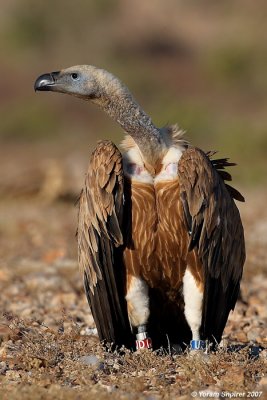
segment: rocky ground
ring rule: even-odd
[[[93,398],[132,399],[173,399],[184,396],[202,397],[199,391],[210,390],[215,396],[217,392],[244,393],[243,397],[249,397],[251,391],[256,398],[262,392],[261,399],[267,394],[266,359],[267,331],[267,258],[266,254],[267,238],[267,226],[266,191],[247,191],[247,202],[240,206],[245,228],[248,254],[242,288],[242,296],[228,322],[224,337],[224,345],[219,352],[206,358],[183,355],[173,357],[169,354],[156,354],[152,352],[116,354],[103,350],[95,333],[94,323],[89,311],[83,291],[82,281],[77,265],[75,232],[77,211],[72,203],[38,196],[4,198],[0,204],[1,215],[0,236],[1,241],[0,266],[0,399],[89,399]],[[226,352],[226,345],[242,344],[246,347],[236,352]],[[252,355],[248,346],[253,346]]]

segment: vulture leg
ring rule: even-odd
[[[136,330],[136,349],[152,348],[152,344],[151,340],[148,336],[147,329],[147,325],[150,313],[149,306],[148,284],[140,277],[128,274],[127,277],[127,292],[126,296],[128,313],[130,323],[132,328]]]
[[[192,340],[200,340],[200,335],[199,331],[201,324],[202,316],[202,312],[203,292],[199,289],[195,280],[191,272],[187,269],[184,276],[183,281],[183,290],[185,306],[184,310],[186,319],[188,323],[192,333]]]
[[[194,277],[190,270],[188,267],[184,274],[183,283],[184,307],[184,311],[187,322],[191,330],[192,334],[192,339],[190,343],[190,350],[206,349],[206,342],[200,339],[200,330],[202,319],[203,296],[203,292]]]

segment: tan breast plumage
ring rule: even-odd
[[[124,256],[127,272],[132,275],[137,276],[141,275],[150,287],[171,288],[175,290],[180,288],[182,280],[187,264],[191,265],[193,270],[200,266],[198,261],[194,255],[188,255],[189,236],[183,220],[182,206],[179,194],[179,178],[171,181],[162,181],[152,184],[134,181],[127,181],[126,186],[127,196],[131,205],[131,227]]]

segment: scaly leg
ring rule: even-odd
[[[188,268],[186,269],[183,280],[183,289],[184,301],[185,305],[184,310],[185,316],[192,333],[192,339],[190,343],[190,350],[206,350],[207,345],[205,340],[201,340],[199,331],[200,329],[202,318],[203,292],[198,286],[194,277]]]
[[[149,308],[149,304],[148,287],[146,283],[142,278],[131,275],[128,275],[127,280],[127,291],[126,298],[127,302],[128,312],[130,323],[132,327],[137,329],[136,340],[136,349],[151,348],[152,344],[151,340],[148,336],[147,329],[147,324],[150,312]]]

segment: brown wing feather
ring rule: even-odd
[[[205,153],[196,148],[190,148],[183,153],[178,165],[181,188],[181,198],[183,203],[185,220],[191,235],[189,250],[196,249],[204,268],[204,295],[201,334],[203,338],[208,339],[214,342],[219,342],[229,314],[230,310],[234,308],[238,296],[245,255],[244,234],[239,212],[223,180]],[[218,165],[225,165],[224,160],[219,160]]]
[[[111,141],[102,141],[98,145],[91,157],[84,187],[80,198],[78,230],[78,255],[79,265],[84,274],[85,291],[97,328],[100,339],[118,345],[132,346],[132,335],[130,329],[123,290],[124,290],[124,267],[122,258],[123,244],[123,238],[121,227],[123,204],[123,183],[122,160],[120,152]]]
[[[224,181],[229,181],[233,180],[229,172],[225,171],[225,167],[234,166],[236,165],[236,163],[232,163],[228,161],[228,158],[216,159],[211,159],[211,157],[216,153],[212,152],[208,152],[207,154],[212,164],[216,169],[219,174]],[[237,200],[241,202],[244,202],[245,200],[241,193],[239,192],[234,188],[227,184],[225,184],[226,187],[232,198]]]

